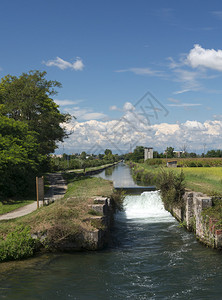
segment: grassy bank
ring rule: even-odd
[[[32,251],[30,251],[30,242],[33,251],[33,253],[38,246],[39,242],[32,244],[32,241],[26,238],[31,234],[39,235],[40,232],[43,237],[45,232],[47,233],[47,237],[43,244],[46,250],[51,244],[55,248],[58,243],[69,237],[76,238],[85,230],[94,230],[98,224],[92,223],[90,220],[91,212],[89,205],[93,203],[93,198],[96,196],[111,196],[113,192],[113,187],[112,182],[98,178],[77,177],[72,174],[67,174],[68,189],[64,199],[56,201],[56,202],[49,206],[40,208],[40,209],[26,216],[14,220],[0,221],[0,260],[4,260],[3,252],[6,250],[9,251],[13,250],[6,247],[10,247],[10,242],[14,248],[13,253],[15,253],[14,259],[25,257],[32,255]],[[23,249],[27,249],[27,253],[20,253],[21,244]],[[13,259],[11,252],[8,259]],[[16,239],[18,246],[16,249]],[[17,257],[17,253],[21,255]]]

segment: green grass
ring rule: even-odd
[[[68,188],[64,199],[58,200],[54,203],[48,206],[42,207],[39,209],[26,216],[11,220],[4,220],[0,221],[0,239],[5,238],[7,234],[13,232],[16,227],[21,225],[30,227],[31,233],[42,232],[48,231],[51,235],[56,237],[59,231],[65,234],[71,234],[77,232],[80,228],[92,229],[90,222],[86,221],[89,217],[89,205],[93,203],[93,196],[110,196],[113,191],[113,187],[112,182],[100,178],[92,177],[75,177],[71,178],[72,174],[68,174]]]
[[[166,170],[172,170],[175,172],[179,173],[183,170],[185,177],[185,182],[186,188],[197,192],[201,192],[206,194],[210,196],[215,196],[222,195],[222,167],[195,167],[173,168],[168,168],[161,166],[150,166],[146,164],[138,164],[133,168],[140,171],[140,173],[144,169],[154,174],[158,174],[162,167]]]
[[[175,172],[180,172],[181,169],[182,169],[185,175],[185,180],[186,188],[199,192],[202,192],[209,195],[222,195],[222,167],[199,167],[201,168],[193,167],[188,167],[190,168],[177,168],[176,167]]]
[[[85,171],[86,172],[94,171],[109,167],[114,165],[114,163],[112,163],[108,164],[99,166],[86,168]],[[78,173],[83,173],[84,171],[84,169],[72,169],[74,170],[70,170],[67,172]]]
[[[68,182],[68,188],[67,190],[64,198],[66,199],[70,197],[76,197],[85,198],[94,196],[99,195],[104,195],[109,196],[112,194],[113,186],[112,182],[105,180],[101,178],[93,177],[88,177],[88,178],[83,176],[81,177],[76,177],[72,175],[68,174],[67,173],[65,177]]]
[[[0,202],[0,215],[7,213],[24,206],[30,204],[34,202],[34,200],[7,200],[9,201]]]

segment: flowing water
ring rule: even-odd
[[[136,196],[126,196],[124,203],[124,211],[116,215],[115,226],[112,233],[113,239],[112,246],[103,251],[66,254],[55,254],[45,255],[22,262],[15,263],[6,271],[7,264],[2,264],[2,270],[0,274],[0,299],[87,299],[91,300],[102,299],[222,299],[222,253],[205,247],[197,242],[193,234],[182,229],[170,214],[164,210],[159,194],[156,190],[155,192],[146,192]],[[114,177],[120,166],[112,172]]]

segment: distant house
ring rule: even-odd
[[[145,147],[144,150],[144,161],[146,161],[148,159],[153,159],[153,148],[151,147],[147,148],[149,147]]]
[[[168,161],[167,163],[167,167],[177,167],[177,161]]]
[[[180,158],[183,153],[186,153],[183,151],[176,150],[174,151],[173,151],[175,155],[175,157],[176,157]]]

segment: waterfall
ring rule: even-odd
[[[165,210],[160,195],[158,191],[154,191],[150,192],[143,192],[140,196],[130,195],[126,196],[124,200],[124,211],[118,215],[118,219],[123,219],[131,220],[136,222],[155,223],[169,222],[173,222],[174,220],[170,213]]]

